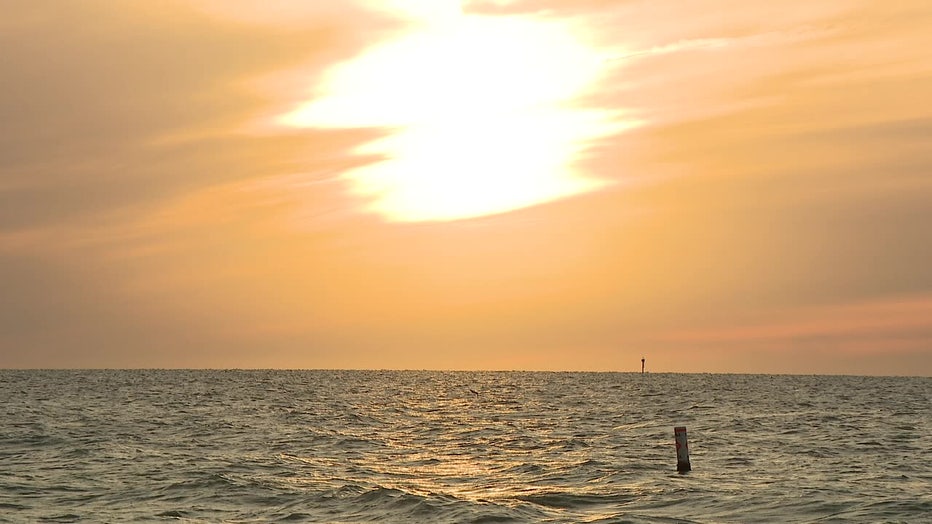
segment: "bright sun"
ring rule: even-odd
[[[316,98],[280,118],[283,124],[300,127],[385,127],[393,133],[358,149],[358,154],[376,155],[383,160],[345,173],[353,191],[366,199],[370,209],[393,221],[453,220],[504,212],[592,190],[606,184],[573,171],[571,164],[588,141],[614,131],[607,113],[572,108],[569,104],[598,78],[602,62],[593,50],[580,43],[564,25],[532,19],[464,15],[456,8],[419,11],[423,22],[403,37],[382,45],[328,72]]]

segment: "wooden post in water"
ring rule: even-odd
[[[677,454],[677,472],[684,473],[690,471],[691,467],[689,457],[687,438],[686,427],[679,426],[674,428],[675,436],[675,442]]]
[[[643,374],[645,371],[645,358],[642,357],[641,361],[642,365],[641,373]]]

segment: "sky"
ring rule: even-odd
[[[649,372],[849,374],[932,376],[932,60],[932,4],[926,0],[876,1],[576,0],[343,0],[339,2],[196,0],[124,3],[107,0],[40,0],[8,3],[0,28],[0,368],[242,368],[459,369],[639,371],[642,357]]]

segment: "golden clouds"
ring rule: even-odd
[[[251,2],[191,1],[130,9],[105,2],[57,2],[53,11],[34,3],[11,6],[0,23],[6,70],[0,118],[0,366],[190,366],[613,369],[646,356],[655,370],[795,372],[930,373],[928,296],[932,293],[932,246],[929,242],[932,115],[927,1],[875,6],[867,2],[618,2],[543,0],[468,3],[463,11],[433,2],[354,3],[274,2],[259,13]],[[291,126],[268,125],[290,111]]]
[[[327,77],[319,95],[280,119],[284,124],[299,127],[390,127],[389,135],[356,150],[359,154],[377,157],[377,161],[344,174],[355,194],[370,200],[369,208],[390,220],[409,221],[461,219],[508,211],[596,189],[604,184],[572,169],[577,156],[589,141],[617,131],[608,112],[573,109],[574,100],[598,78],[601,59],[576,39],[564,24],[520,19],[499,19],[445,12],[428,17],[425,24],[334,69]]]

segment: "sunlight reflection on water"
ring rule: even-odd
[[[610,373],[255,371],[0,371],[0,392],[7,400],[0,409],[5,425],[0,444],[5,469],[0,478],[0,521],[37,521],[67,514],[94,521],[146,520],[168,516],[206,521],[389,522],[466,522],[499,519],[512,522],[663,522],[672,518],[695,522],[808,521],[828,518],[867,521],[920,521],[932,508],[928,487],[932,472],[921,456],[928,451],[921,429],[929,427],[930,378],[900,378],[626,374]],[[693,472],[677,475],[672,427],[681,423],[689,427]]]

